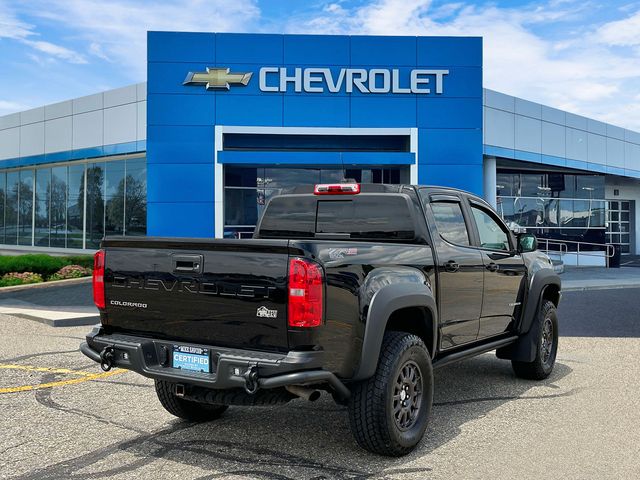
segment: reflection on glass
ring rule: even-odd
[[[312,185],[320,183],[320,170],[316,169],[275,168],[266,168],[262,184],[263,185],[257,184],[265,188],[282,188],[300,185]]]
[[[496,178],[496,188],[498,196],[571,198],[582,199],[604,199],[604,175],[576,174],[568,174],[555,172],[545,173],[520,173],[498,172]]]
[[[86,180],[87,186],[86,198],[87,204],[86,212],[87,218],[86,226],[87,230],[86,235],[86,244],[87,248],[97,248],[104,235],[104,216],[105,212],[104,208],[105,164],[102,163],[87,164]]]
[[[5,243],[5,213],[6,191],[6,175],[4,172],[0,172],[0,243]]]
[[[452,243],[462,245],[469,245],[469,238],[461,208],[458,203],[448,202],[436,202],[431,204],[431,209],[435,219],[438,232],[443,238]]]
[[[18,225],[18,205],[19,183],[19,171],[7,172],[7,181],[6,192],[7,198],[5,210],[5,240],[7,244],[13,245],[17,245]]]
[[[253,189],[225,189],[225,225],[256,225],[258,216],[257,209],[257,204],[259,199],[257,190]]]
[[[250,187],[256,187],[257,183],[256,182],[259,177],[261,183],[264,177],[264,168],[254,168],[242,167],[226,166],[224,173],[224,182],[225,186]]]
[[[126,191],[125,200],[125,235],[146,235],[146,220],[147,216],[146,203],[147,196],[146,179],[146,158],[126,160],[126,170],[125,187]]]
[[[0,243],[28,245],[59,247],[82,248],[84,234],[85,165],[79,163],[65,166],[30,169],[8,172],[0,172]],[[88,179],[86,193],[87,228],[86,235],[88,248],[97,248],[106,231],[111,235],[146,235],[146,158],[137,158],[133,160],[92,163],[86,166]]]
[[[36,170],[36,189],[35,220],[34,245],[48,247],[50,244],[50,209],[51,177],[51,168],[44,168]]]
[[[84,188],[84,165],[69,165],[68,170],[67,220],[67,225],[66,246],[69,248],[82,248],[83,226]]]
[[[320,183],[341,183],[344,178],[344,171],[341,169],[322,169],[320,172]]]
[[[60,167],[55,167],[51,169],[50,197],[50,245],[53,247],[65,247],[66,232],[67,204],[67,167],[62,166]]]
[[[543,198],[499,197],[498,202],[498,210],[507,223],[514,222],[523,227],[544,228],[600,228],[605,226],[605,202],[601,200],[584,200]]]
[[[21,170],[19,173],[19,185],[18,224],[18,245],[32,246],[32,240],[33,202],[34,170]]]
[[[107,162],[105,166],[106,171],[105,176],[106,209],[105,214],[105,228],[104,235],[123,235],[124,231],[125,178],[125,162],[117,161],[119,162]]]
[[[271,197],[281,193],[283,189],[287,189],[300,185],[311,185],[319,183],[341,183],[345,178],[354,180],[361,183],[409,183],[409,169],[405,167],[399,168],[355,168],[351,169],[333,168],[322,169],[312,168],[262,168],[231,166],[225,166],[224,174],[225,194],[225,236],[245,236],[250,234]],[[236,227],[244,224],[248,227]]]

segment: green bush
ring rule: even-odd
[[[7,256],[0,256],[0,276],[13,272],[34,272],[46,278],[54,274],[67,265],[78,265],[87,268],[92,268],[93,264],[93,257],[89,255],[64,256],[56,257],[44,254],[25,254],[27,255]]]
[[[93,269],[93,260],[94,260],[92,255],[75,255],[71,256],[62,257],[66,260],[66,265],[78,265],[88,269]]]
[[[25,254],[27,255],[9,256],[0,256],[0,275],[4,275],[11,272],[33,272],[38,273],[44,276],[50,276],[68,263],[64,257],[55,257],[44,254]]]
[[[23,283],[24,282],[20,279],[16,278],[11,278],[3,279],[5,278],[0,278],[0,287],[5,287],[9,286],[22,285]]]
[[[40,274],[31,272],[11,272],[2,276],[0,282],[7,282],[3,286],[24,284],[39,283],[44,282],[43,278]]]
[[[92,275],[92,271],[79,265],[68,265],[63,267],[57,272],[50,277],[49,276],[49,280],[59,280],[84,277]]]

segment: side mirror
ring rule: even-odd
[[[518,253],[524,253],[536,251],[538,247],[538,243],[536,238],[534,234],[528,233],[522,233],[517,236],[517,249]]]

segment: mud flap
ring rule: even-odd
[[[496,350],[496,356],[501,359],[515,360],[522,362],[531,362],[535,359],[538,346],[539,326],[540,322],[536,319],[527,333],[519,338],[516,342]]]

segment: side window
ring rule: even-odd
[[[509,251],[510,249],[508,234],[504,229],[504,227],[496,221],[487,213],[481,209],[472,205],[471,208],[479,233],[481,247],[494,250],[502,250]]]
[[[452,243],[460,245],[470,245],[469,237],[460,204],[455,202],[432,202],[430,205],[435,218],[437,228],[441,237]]]

